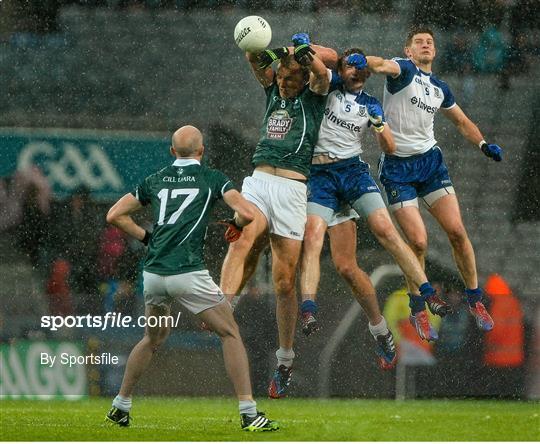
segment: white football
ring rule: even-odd
[[[270,26],[266,20],[259,16],[247,16],[240,20],[237,24],[234,31],[234,39],[239,48],[244,51],[257,53],[267,48],[272,38],[272,32]]]

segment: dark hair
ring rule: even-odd
[[[410,46],[412,42],[414,36],[418,34],[429,34],[434,40],[434,34],[431,28],[421,25],[416,25],[411,28],[407,36],[406,43],[405,41],[405,46]]]
[[[362,49],[354,47],[355,48],[350,48],[344,51],[340,56],[337,63],[337,71],[341,70],[345,63],[345,60],[349,55],[354,54],[360,54],[365,55],[364,51]]]

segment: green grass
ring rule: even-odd
[[[415,401],[397,402],[386,400],[319,400],[315,399],[259,400],[258,407],[280,423],[281,431],[271,433],[249,433],[240,431],[236,403],[233,399],[219,398],[135,398],[132,413],[134,420],[130,429],[105,425],[103,420],[112,400],[103,398],[72,402],[66,401],[26,401],[0,400],[0,440],[27,441],[37,440],[112,441],[162,440],[175,441],[216,441],[220,440],[285,441],[363,441],[494,440],[540,440],[540,404],[529,402],[481,401]]]

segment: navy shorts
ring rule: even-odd
[[[370,174],[368,164],[362,162],[358,157],[354,157],[329,164],[319,165],[312,165],[310,176],[308,183],[308,202],[312,202],[331,209],[337,212],[346,204],[351,205],[366,193],[380,193],[379,188]]]
[[[445,194],[454,194],[453,186],[440,148],[436,146],[422,154],[406,157],[389,156],[385,154],[381,159],[379,178],[386,192],[389,206],[394,207],[404,202],[416,200],[418,197],[423,198],[433,193],[438,198]],[[441,189],[446,193],[434,193]],[[429,206],[429,199],[424,199]]]

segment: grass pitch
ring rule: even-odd
[[[540,440],[540,404],[531,402],[479,401],[474,400],[458,401],[437,400],[396,402],[387,400],[321,400],[313,399],[259,400],[258,408],[280,422],[281,430],[275,432],[251,433],[240,431],[236,400],[223,398],[151,398],[135,397],[132,413],[134,420],[130,428],[105,425],[104,418],[112,399],[99,398],[80,401],[0,401],[0,440],[7,441],[57,440],[88,441],[217,441],[222,440],[245,441],[389,441],[469,440],[510,441]]]

